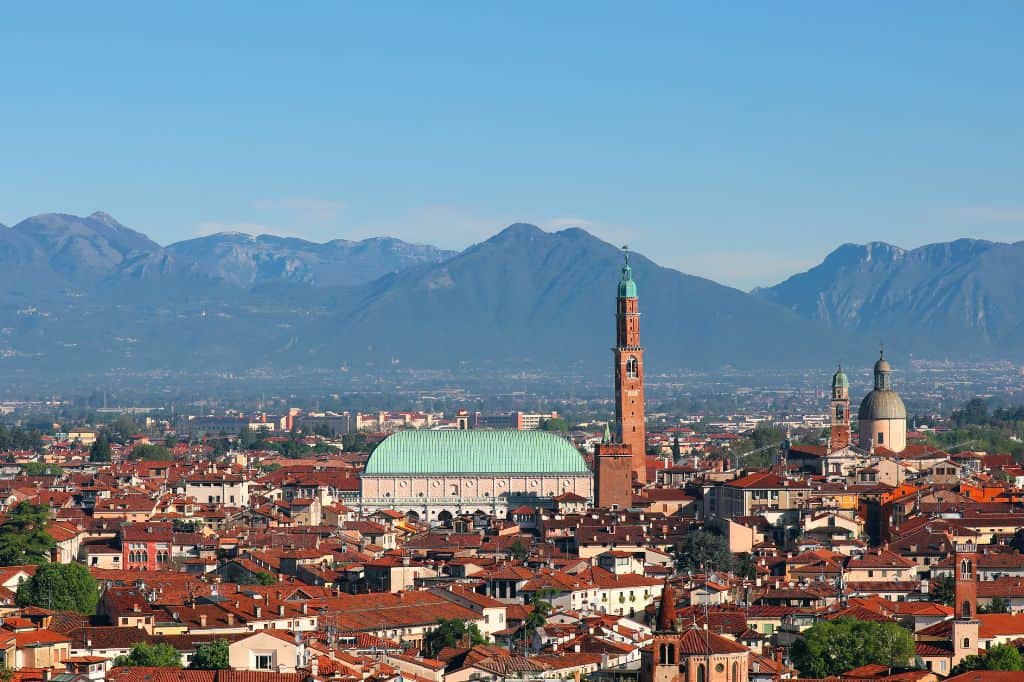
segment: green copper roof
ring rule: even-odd
[[[539,473],[546,474],[585,474],[591,473],[580,453],[565,439],[549,433],[532,431],[442,430],[399,431],[384,440],[372,453],[365,468],[365,475],[436,474],[457,474],[464,473],[481,474]]]
[[[849,384],[847,376],[842,370],[841,365],[833,376],[832,385],[834,387],[844,387],[848,388]]]
[[[628,259],[628,251],[625,256],[625,263],[622,272],[622,277],[618,285],[618,298],[637,298],[637,289],[636,284],[632,278],[632,271]]]

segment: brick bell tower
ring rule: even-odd
[[[840,365],[832,379],[831,399],[830,450],[835,451],[840,450],[850,445],[851,438],[850,415],[849,382]]]
[[[640,344],[639,314],[636,284],[633,280],[626,247],[623,247],[625,260],[617,292],[616,311],[616,346],[613,350],[615,362],[615,399],[617,434],[618,441],[631,449],[632,469],[635,480],[640,483],[646,483],[646,463],[645,412],[643,377],[643,348]]]
[[[963,543],[956,543],[954,559],[955,597],[954,607],[955,613],[952,629],[953,656],[951,661],[954,666],[968,656],[975,655],[980,651],[978,641],[980,624],[976,617],[977,611],[977,546],[971,541]]]

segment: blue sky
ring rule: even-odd
[[[181,3],[6,5],[0,15],[0,222],[8,225],[35,213],[106,211],[164,244],[221,229],[292,234],[320,241],[382,234],[458,248],[483,239],[510,222],[527,221],[551,229],[578,224],[615,243],[626,242],[659,262],[745,289],[808,268],[840,243],[883,239],[906,247],[964,236],[1003,240],[1024,240],[1024,50],[1020,50],[1021,3],[465,3]]]

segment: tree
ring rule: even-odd
[[[530,552],[529,548],[522,538],[518,538],[509,546],[508,551],[509,555],[514,559],[518,561],[524,561],[529,556]]]
[[[48,561],[56,544],[52,537],[45,531],[50,511],[45,507],[28,502],[22,502],[13,509],[8,517],[0,526],[0,566],[35,564]]]
[[[1005,614],[1010,612],[1010,604],[1007,598],[997,596],[992,598],[991,602],[987,605],[983,605],[978,608],[979,613]]]
[[[277,579],[269,572],[261,571],[256,574],[255,580],[257,585],[269,586],[277,583]]]
[[[545,419],[541,428],[545,431],[564,433],[568,431],[568,423],[564,418],[558,417]]]
[[[43,462],[32,461],[21,465],[22,470],[26,476],[62,476],[63,471],[58,465],[47,464]]]
[[[77,563],[66,564],[52,563],[44,563],[37,567],[35,575],[20,584],[16,596],[17,606],[34,606],[61,611],[73,611],[86,615],[94,615],[99,598],[98,584],[85,566]]]
[[[956,426],[975,425],[987,425],[989,422],[989,411],[987,403],[984,399],[976,397],[969,400],[961,410],[954,410],[951,415],[951,419]]]
[[[882,665],[889,668],[907,665],[914,655],[915,647],[913,636],[908,630],[893,622],[877,622],[861,621],[850,618],[840,618],[833,621],[820,621],[803,633],[803,637],[795,642],[791,651],[792,661],[803,677],[817,678],[837,675],[848,670],[868,664]]]
[[[93,443],[90,449],[90,456],[89,458],[91,462],[111,462],[111,449],[109,441],[103,435],[99,435]]]
[[[967,656],[956,666],[952,670],[950,675],[957,675],[974,670],[1024,671],[1024,660],[1016,647],[1008,644],[1001,644],[992,647],[977,655]]]
[[[229,669],[229,647],[227,639],[217,639],[210,642],[199,644],[196,648],[190,667],[194,669],[213,670]]]
[[[438,621],[438,626],[429,632],[424,639],[424,650],[429,657],[435,657],[444,647],[457,647],[467,638],[470,645],[483,644],[487,641],[476,625],[460,619],[442,619]]]
[[[525,619],[524,624],[527,633],[531,634],[546,623],[547,618],[551,611],[552,605],[547,599],[552,593],[547,590],[543,590],[535,593],[531,601],[532,609]]]
[[[115,667],[129,666],[138,667],[154,667],[181,668],[181,660],[179,652],[172,646],[166,643],[151,644],[144,641],[133,644],[129,654],[116,657],[113,663]]]
[[[933,601],[950,606],[952,606],[955,599],[955,581],[953,576],[946,575],[933,582],[931,596]]]
[[[174,461],[174,456],[166,447],[149,444],[141,444],[135,446],[131,452],[131,457],[136,460],[155,461]]]
[[[735,570],[736,574],[744,578],[753,579],[757,578],[757,565],[750,553],[743,552],[735,560]]]
[[[707,570],[728,571],[733,569],[734,559],[724,538],[706,530],[698,530],[687,534],[682,542],[679,554],[679,566],[680,570],[701,571]]]

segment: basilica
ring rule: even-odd
[[[891,366],[884,356],[884,350],[874,366],[874,387],[862,400],[857,414],[858,430],[858,444],[861,449],[872,452],[882,448],[893,453],[901,453],[907,446],[907,414],[903,401],[893,387]],[[839,450],[851,445],[849,380],[840,366],[832,378],[830,450]]]

